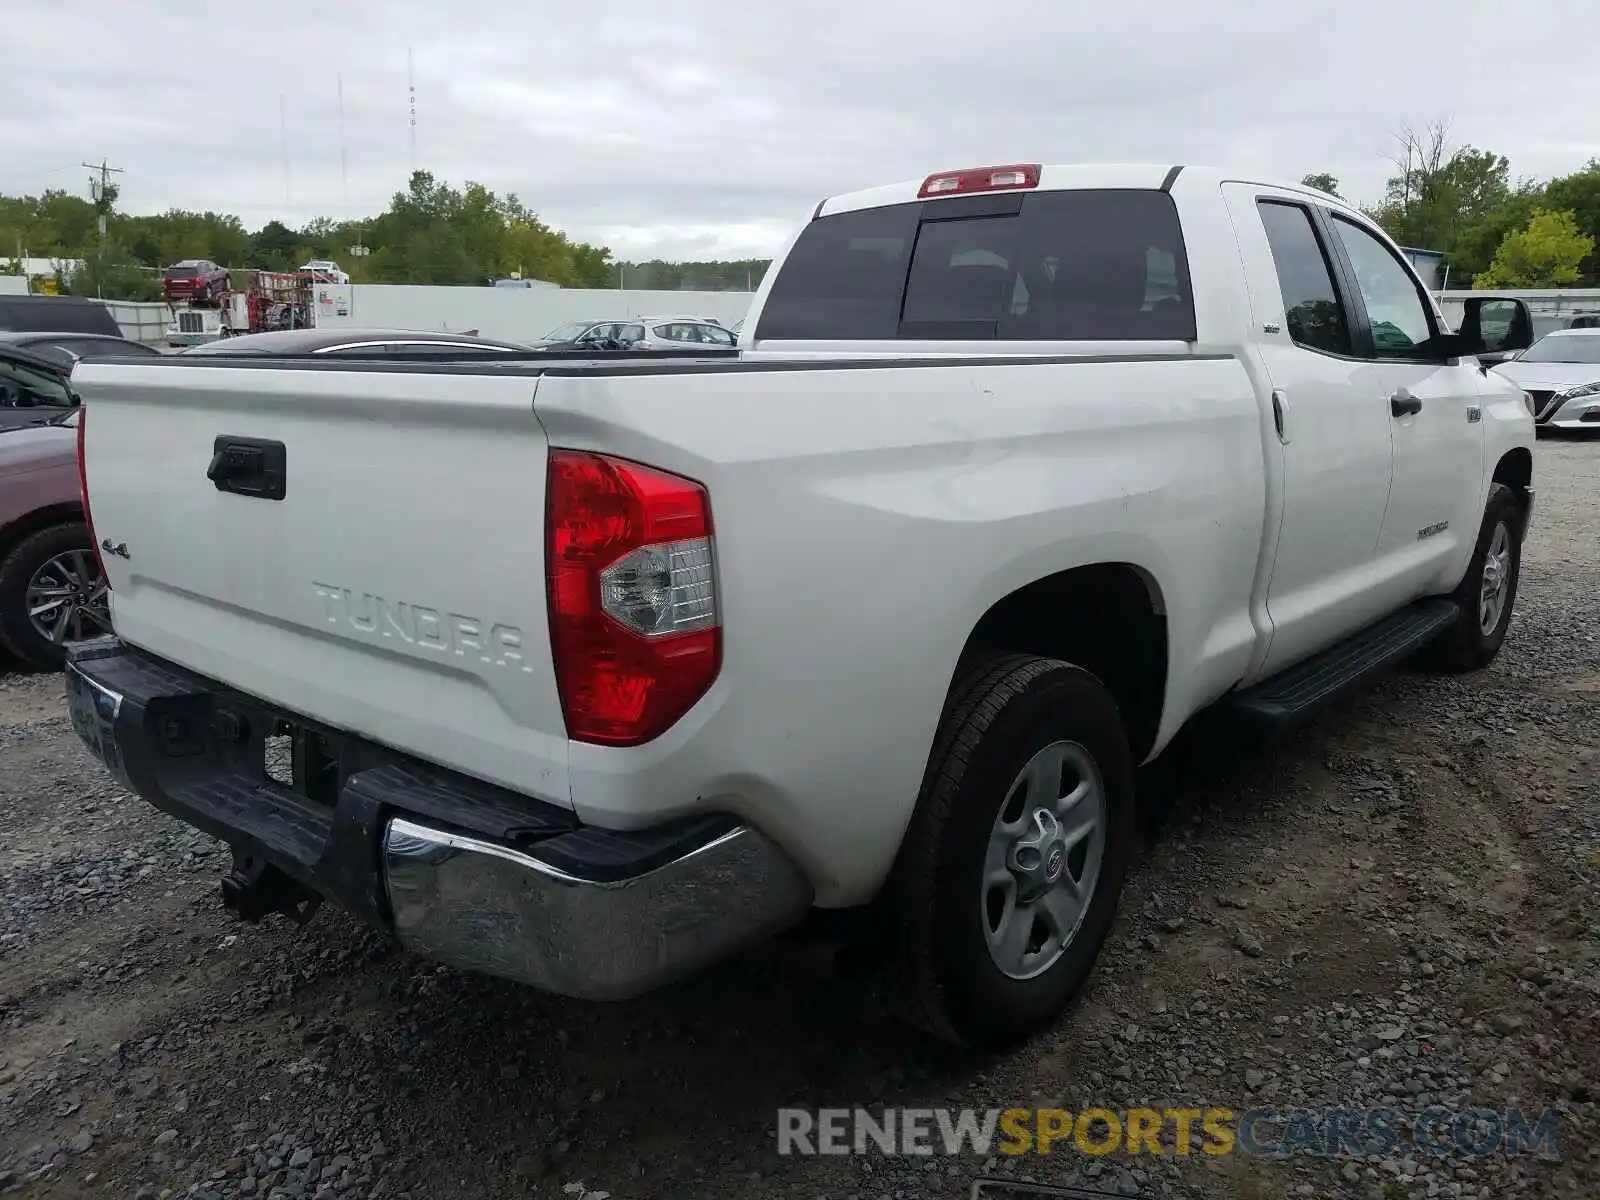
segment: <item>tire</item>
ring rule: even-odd
[[[1475,547],[1466,575],[1451,597],[1461,608],[1459,620],[1428,647],[1423,656],[1424,665],[1440,671],[1463,672],[1481,669],[1495,658],[1505,640],[1519,584],[1524,512],[1514,493],[1502,484],[1493,484],[1491,489]],[[1490,568],[1491,550],[1505,565],[1496,572],[1503,579],[1492,622],[1485,617],[1485,574]]]
[[[81,555],[86,576],[85,600],[98,589],[99,618],[82,617],[70,620],[65,633],[71,637],[87,637],[110,631],[109,618],[105,616],[103,582],[85,523],[73,521],[51,526],[25,537],[0,562],[0,642],[15,657],[27,665],[43,670],[60,670],[66,658],[65,641],[53,641],[38,629],[28,615],[28,591],[41,569],[65,556]]]
[[[1133,765],[1120,713],[1108,689],[1091,674],[1070,664],[1045,658],[1010,655],[982,660],[951,690],[914,814],[881,902],[888,998],[897,1015],[932,1035],[959,1045],[993,1049],[1017,1042],[1053,1021],[1086,980],[1113,920],[1134,843]],[[1075,930],[1059,951],[1046,941],[1035,956],[1020,961],[1038,967],[1033,975],[1000,967],[1005,950],[989,946],[997,915],[1028,922],[1028,946],[1052,928],[1036,903],[1037,918],[1026,919],[1021,879],[1012,867],[996,867],[991,841],[1000,838],[996,821],[1022,808],[1025,828],[1036,835],[1014,786],[1029,763],[1051,761],[1064,754],[1078,783],[1096,774],[1100,788],[1098,872],[1089,880],[1089,859],[1096,853],[1093,835],[1059,859],[1063,877],[1087,884]],[[1011,902],[995,902],[1006,890],[984,881],[1011,871]],[[1061,817],[1060,828],[1071,828],[1076,814],[1088,814],[1087,799]],[[1071,791],[1065,766],[1045,796]],[[1065,844],[1056,840],[1035,860],[1048,865]]]

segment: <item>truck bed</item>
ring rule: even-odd
[[[491,783],[572,808],[586,824],[634,829],[719,806],[769,830],[812,870],[822,903],[846,901],[868,884],[854,871],[899,837],[903,808],[872,802],[918,776],[961,643],[990,603],[1037,573],[1093,560],[1140,563],[1195,598],[1170,620],[1171,679],[1214,697],[1236,680],[1256,639],[1248,610],[1262,516],[1261,410],[1242,366],[1227,354],[1175,353],[802,359],[666,354],[485,363],[377,363],[240,360],[82,363],[75,377],[85,399],[88,485],[98,537],[128,544],[129,559],[107,556],[116,630],[131,645],[275,704]],[[716,533],[723,664],[714,686],[675,727],[649,744],[622,750],[567,741],[551,657],[543,571],[547,447],[599,451],[699,480],[709,489]],[[282,441],[288,462],[286,496],[276,502],[219,493],[205,476],[219,434]],[[1188,552],[1220,525],[1239,530],[1224,561]],[[810,730],[810,737],[773,737],[774,728]]]

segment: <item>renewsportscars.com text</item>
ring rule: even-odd
[[[1519,1109],[1451,1109],[1436,1105],[1411,1115],[1387,1108],[1253,1108],[1239,1112],[1224,1108],[1087,1108],[1078,1112],[1054,1108],[962,1109],[887,1108],[877,1113],[862,1109],[778,1109],[777,1148],[779,1155],[934,1155],[1047,1154],[1057,1151],[1089,1154],[1224,1155],[1237,1152],[1260,1157],[1384,1155],[1403,1143],[1433,1157],[1470,1159],[1498,1153],[1559,1158],[1559,1114],[1549,1109],[1532,1116]]]

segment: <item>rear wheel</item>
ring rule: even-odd
[[[885,897],[893,961],[890,996],[900,1014],[930,1033],[959,1044],[998,1047],[1026,1036],[1054,1019],[1087,978],[1114,917],[1133,842],[1132,760],[1117,707],[1103,683],[1078,667],[1045,658],[1006,655],[979,664],[956,689],[948,704],[919,802]]]
[[[1504,485],[1494,484],[1491,490],[1468,571],[1452,597],[1461,609],[1456,623],[1424,651],[1424,663],[1440,670],[1462,672],[1483,668],[1497,656],[1507,633],[1519,583],[1524,513],[1514,493]]]
[[[66,522],[35,532],[16,545],[0,564],[0,641],[16,658],[39,669],[56,670],[64,666],[67,643],[110,633],[108,590],[84,522]]]

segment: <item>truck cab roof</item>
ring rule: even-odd
[[[1229,170],[1212,166],[1163,163],[1106,163],[1102,164],[1009,164],[960,168],[829,197],[816,207],[813,218],[863,209],[926,200],[950,199],[979,192],[1102,189],[1171,190],[1181,178],[1186,185],[1217,185],[1225,181],[1260,181],[1258,172]],[[998,188],[971,188],[924,194],[924,188],[934,180],[1007,171],[1030,171],[1033,182]],[[1341,201],[1314,188],[1272,180],[1272,187],[1301,191],[1320,202]]]

